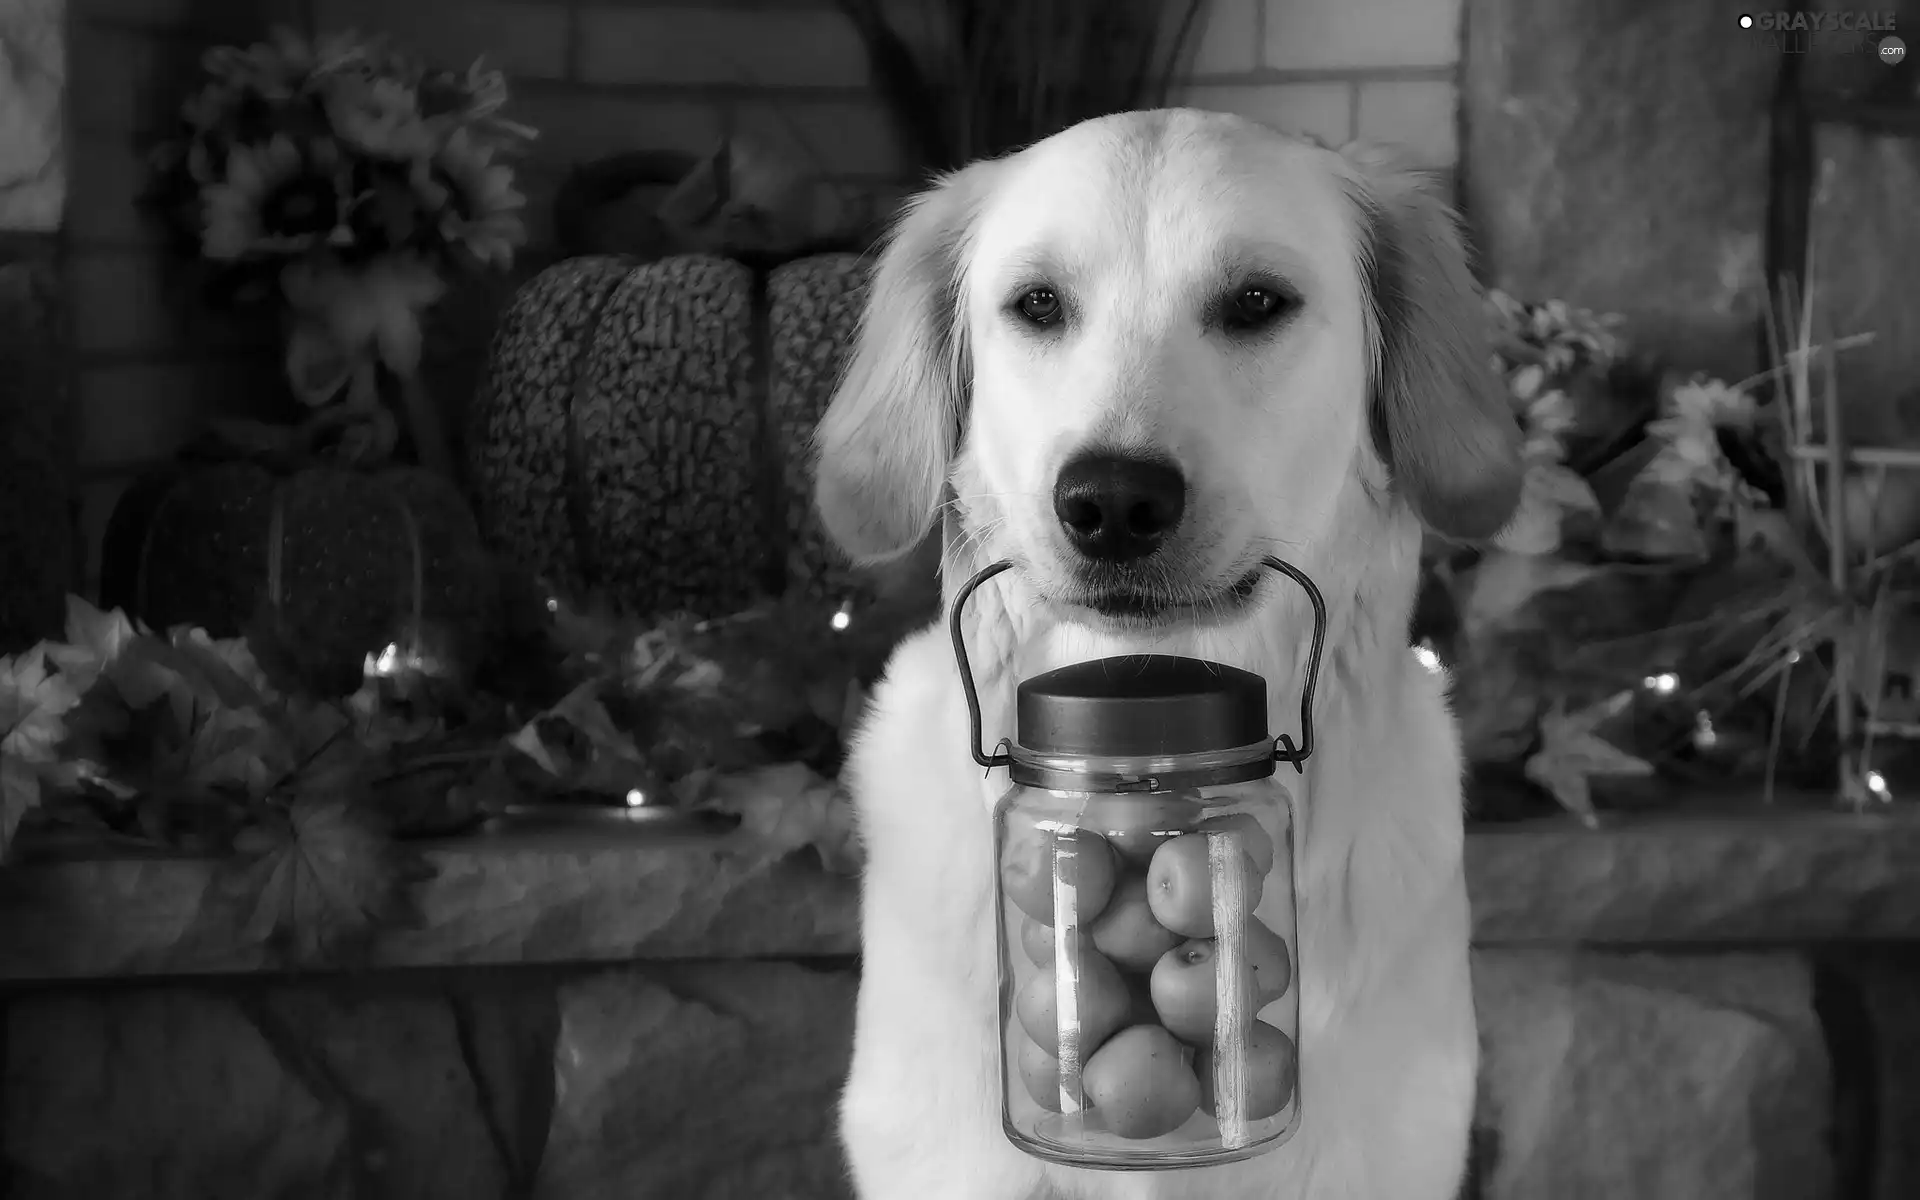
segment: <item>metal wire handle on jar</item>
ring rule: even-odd
[[[1291,765],[1300,773],[1304,773],[1304,763],[1314,749],[1312,709],[1325,638],[1326,612],[1324,600],[1317,586],[1300,570],[1275,556],[1264,556],[1261,564],[1290,578],[1305,591],[1314,612],[1314,626],[1300,708],[1301,740],[1297,746],[1284,732],[1275,739],[1274,760]],[[958,591],[949,618],[949,630],[969,712],[971,733],[969,748],[977,764],[989,770],[1011,764],[1011,755],[1000,751],[990,754],[983,747],[983,716],[962,632],[962,616],[965,603],[982,584],[1012,567],[1011,560],[1001,560],[980,569]]]

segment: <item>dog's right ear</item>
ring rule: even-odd
[[[873,273],[855,345],[837,392],[813,437],[816,457],[815,504],[827,532],[853,561],[864,566],[886,561],[911,551],[932,528],[961,435],[971,370],[961,308],[961,266],[974,221],[998,163],[989,160],[946,176],[907,203],[886,242]]]

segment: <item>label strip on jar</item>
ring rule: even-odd
[[[1246,941],[1251,860],[1241,849],[1240,838],[1234,833],[1209,832],[1207,846],[1212,889],[1212,914],[1216,940],[1216,1016],[1211,1064],[1214,1110],[1223,1146],[1235,1149],[1249,1142],[1246,1099],[1252,991]]]
[[[1052,873],[1056,1037],[1058,1049],[1060,1112],[1074,1115],[1082,1110],[1082,1060],[1079,975],[1081,966],[1079,954],[1080,934],[1075,880],[1078,876],[1076,838],[1056,837]]]

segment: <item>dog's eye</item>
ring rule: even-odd
[[[1048,288],[1035,288],[1023,294],[1017,303],[1017,307],[1022,316],[1033,323],[1041,325],[1051,324],[1058,320],[1061,312],[1061,305],[1055,292]]]
[[[1284,315],[1294,305],[1292,297],[1273,287],[1247,287],[1228,300],[1224,314],[1225,323],[1230,329],[1247,330],[1259,328]]]

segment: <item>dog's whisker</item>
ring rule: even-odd
[[[1038,491],[986,491],[988,492],[955,493],[954,499],[961,501],[1019,499],[1052,501],[1051,493]]]

